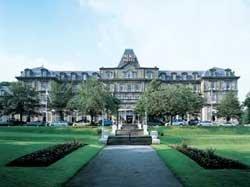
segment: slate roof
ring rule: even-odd
[[[119,63],[118,68],[121,68],[127,65],[128,64],[134,64],[138,67],[140,67],[138,60],[133,50],[134,49],[125,49],[125,50],[121,59]]]

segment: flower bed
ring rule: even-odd
[[[187,156],[196,162],[202,167],[206,169],[249,169],[249,166],[246,165],[238,161],[226,158],[219,156],[214,153],[215,151],[210,149],[206,150],[206,151],[195,148],[188,147],[187,145],[183,145],[181,146],[171,146],[174,148]]]
[[[7,166],[27,167],[43,167],[48,166],[64,157],[65,156],[70,153],[87,144],[82,144],[76,141],[73,142],[71,142],[62,144],[58,144],[54,146],[49,147],[23,156],[16,159],[8,163]]]

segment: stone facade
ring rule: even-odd
[[[16,77],[19,80],[34,87],[39,92],[41,100],[41,105],[40,112],[43,113],[46,100],[46,90],[50,91],[50,83],[53,81],[68,81],[72,82],[75,90],[76,90],[80,83],[91,77],[94,77],[103,82],[109,87],[111,93],[121,100],[121,103],[119,111],[120,118],[126,120],[135,120],[134,109],[135,105],[140,96],[145,90],[150,81],[154,79],[158,79],[164,84],[182,84],[191,86],[196,93],[202,95],[205,99],[205,105],[201,112],[200,118],[203,120],[216,120],[215,112],[215,108],[225,94],[230,91],[238,92],[237,82],[239,78],[231,69],[214,68],[204,71],[168,71],[160,70],[156,67],[141,67],[135,54],[132,49],[126,49],[117,67],[102,67],[97,71],[51,71],[43,67],[31,69],[26,69],[22,71],[20,76]]]

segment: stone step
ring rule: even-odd
[[[138,126],[136,125],[124,125],[120,128],[123,130],[137,130],[138,128]]]
[[[144,136],[144,131],[141,129],[138,129],[134,130],[116,130],[116,136]]]
[[[107,141],[107,145],[151,145],[152,143],[152,137],[150,136],[142,136],[136,137],[120,136],[109,136]]]

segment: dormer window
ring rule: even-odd
[[[83,81],[87,80],[87,74],[83,73],[82,76],[82,80],[85,80]]]
[[[166,75],[165,74],[161,74],[160,78],[162,79],[160,80],[166,80]]]
[[[43,69],[41,69],[41,73],[42,77],[46,77],[47,75],[47,70]]]
[[[177,78],[176,74],[177,73],[172,73],[172,80],[176,80],[176,76]]]
[[[195,72],[193,74],[193,79],[196,80],[197,80],[198,76],[198,74],[199,73]]]
[[[60,76],[60,77],[62,80],[67,78],[67,77],[65,73],[61,73]]]
[[[71,79],[74,80],[78,79],[77,78],[77,75],[74,73],[71,74]]]
[[[187,73],[183,72],[185,73],[182,73],[182,80],[187,80]]]
[[[112,79],[113,77],[113,72],[106,72],[107,76],[108,79]]]
[[[151,79],[153,78],[153,73],[150,71],[148,71],[146,75],[146,78]]]
[[[231,69],[226,69],[225,72],[226,72],[226,76],[232,76],[232,72]]]
[[[30,77],[31,75],[31,70],[30,69],[26,69],[25,71],[25,75],[26,77]]]

